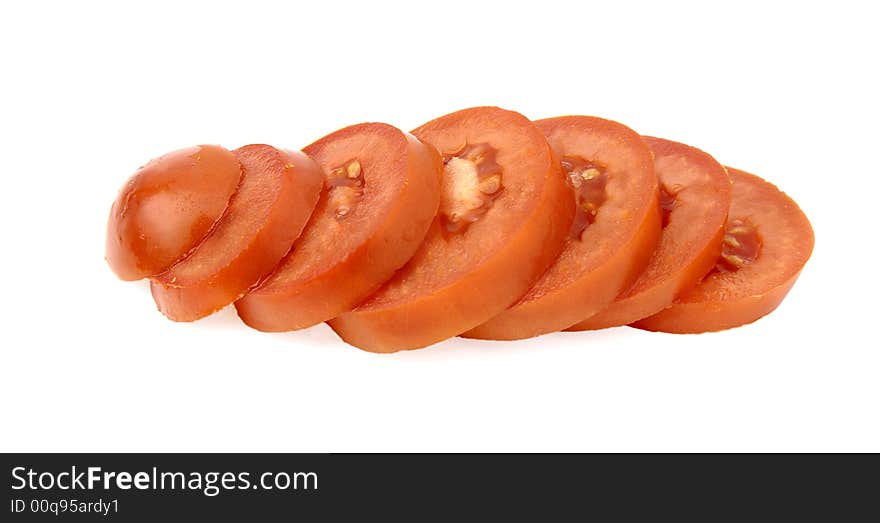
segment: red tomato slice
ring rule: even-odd
[[[661,184],[661,204],[665,212],[660,241],[646,268],[633,285],[604,310],[573,326],[568,330],[586,330],[626,325],[657,312],[671,305],[675,298],[695,286],[713,266],[721,249],[721,242],[730,200],[730,180],[724,167],[706,153],[690,146],[657,138],[644,137],[655,154],[655,168]]]
[[[291,251],[269,278],[235,304],[239,315],[248,326],[265,331],[284,331],[304,328],[327,320],[352,309],[387,280],[410,259],[424,238],[436,214],[439,203],[439,186],[442,162],[436,150],[419,142],[416,138],[389,125],[378,123],[366,123],[339,130],[303,150],[322,167],[327,176],[323,194],[309,223]]]
[[[731,206],[724,239],[724,249],[713,271],[694,289],[677,299],[674,305],[657,314],[637,322],[633,326],[642,329],[675,333],[696,333],[726,329],[753,322],[773,311],[782,301],[793,285],[811,254],[814,243],[813,231],[807,218],[793,200],[775,186],[754,175],[728,167],[732,185]]]
[[[220,217],[241,180],[241,166],[233,153],[219,146],[203,145],[172,152],[154,160],[142,167],[130,178],[112,206],[108,226],[106,245],[106,258],[112,270],[123,280],[136,280],[155,275],[167,269],[191,250],[204,238]]]
[[[483,107],[463,110],[434,120],[413,131],[419,139],[434,146],[443,154],[445,163],[441,187],[440,211],[423,243],[413,258],[397,275],[359,307],[330,321],[330,326],[348,343],[366,350],[384,352],[423,347],[459,334],[480,324],[507,308],[530,287],[558,255],[568,235],[574,212],[574,202],[558,161],[543,135],[531,122],[520,114],[492,107]]]
[[[243,169],[242,182],[223,215],[209,234],[191,254],[151,281],[151,290],[158,307],[169,318],[176,321],[192,321],[208,315],[235,301],[272,270],[290,249],[293,242],[300,234],[317,202],[323,183],[323,175],[318,165],[301,152],[281,151],[266,145],[248,145],[234,152]]]
[[[465,337],[489,339],[521,339],[564,329],[606,307],[640,275],[657,245],[661,228],[657,180],[652,152],[638,134],[621,124],[599,118],[583,116],[569,116],[536,121],[536,125],[546,136],[561,161],[576,195],[578,207],[574,226],[560,256],[535,285],[513,306],[487,322],[465,333]]]

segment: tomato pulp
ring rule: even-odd
[[[355,309],[329,321],[330,326],[347,342],[365,350],[386,352],[423,347],[464,332],[482,323],[511,305],[532,285],[558,255],[568,235],[574,213],[574,202],[558,160],[540,130],[521,114],[493,107],[481,107],[462,110],[436,119],[412,131],[415,136],[439,150],[444,159],[439,212],[422,244],[410,262],[376,293]]]
[[[661,187],[661,205],[663,209],[663,228],[660,240],[645,269],[635,282],[604,310],[572,326],[569,330],[587,330],[626,325],[655,313],[671,305],[674,299],[697,284],[714,265],[720,251],[724,228],[730,202],[730,180],[725,168],[707,153],[683,144],[657,138],[645,137],[655,156],[655,166]]]
[[[304,328],[330,319],[353,308],[386,281],[411,258],[422,241],[438,210],[441,158],[434,148],[387,124],[365,123],[339,130],[305,148],[304,152],[321,166],[325,174],[325,188],[310,221],[291,251],[270,276],[257,288],[236,302],[237,313],[247,325],[263,331],[283,331]]]
[[[467,332],[462,336],[489,339],[521,339],[564,329],[604,308],[634,281],[643,270],[657,244],[660,234],[660,214],[657,179],[652,152],[638,134],[624,125],[600,118],[584,116],[566,116],[534,122],[546,136],[559,158],[571,184],[577,205],[575,220],[562,253],[532,288],[514,305],[485,323]]]
[[[698,286],[678,299],[670,308],[633,324],[638,329],[676,333],[693,333],[722,330],[753,322],[771,312],[780,304],[795,282],[812,252],[815,238],[809,221],[794,201],[775,186],[754,175],[728,167],[732,183],[731,206],[724,239],[724,249],[714,269]]]

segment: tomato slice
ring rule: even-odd
[[[151,280],[151,291],[159,309],[169,318],[176,321],[192,321],[211,314],[236,300],[273,269],[287,252],[304,227],[318,199],[323,183],[323,175],[319,167],[303,153],[295,151],[281,151],[266,145],[248,145],[233,152],[243,168],[243,177],[224,214],[209,234],[190,255]]]
[[[657,314],[632,324],[641,329],[674,333],[696,333],[726,329],[753,322],[773,311],[782,301],[795,282],[811,254],[814,243],[814,235],[809,221],[794,201],[775,186],[754,175],[728,167],[732,185],[731,206],[724,239],[724,249],[713,271],[695,288],[676,300],[674,305]]]
[[[167,269],[191,250],[205,237],[222,214],[242,178],[241,166],[233,153],[219,146],[203,145],[175,151],[153,160],[142,167],[129,179],[113,204],[108,222],[106,245],[106,258],[112,270],[123,280],[136,280],[155,275]]]
[[[530,287],[558,255],[568,235],[574,212],[574,202],[557,159],[542,133],[523,115],[493,107],[464,109],[434,120],[413,131],[419,139],[434,146],[443,154],[445,163],[441,187],[440,210],[423,243],[411,261],[389,282],[357,308],[330,321],[330,326],[348,343],[369,351],[386,352],[423,347],[459,334],[480,324],[507,308]]]
[[[561,160],[577,199],[577,215],[569,237],[559,257],[530,290],[514,305],[485,323],[465,333],[465,337],[489,339],[521,339],[564,329],[604,308],[632,283],[645,267],[658,242],[661,230],[657,180],[652,152],[639,135],[624,125],[600,118],[583,116],[567,116],[537,121],[536,125],[545,135]]]
[[[714,265],[719,253],[730,200],[730,180],[724,167],[708,154],[690,146],[657,138],[644,137],[655,155],[655,168],[661,184],[661,204],[664,210],[663,229],[659,243],[644,271],[635,282],[604,310],[569,328],[569,330],[590,330],[629,324],[670,306],[675,298],[695,286]]]
[[[387,280],[410,259],[424,238],[438,210],[441,158],[433,147],[422,144],[413,136],[383,123],[364,123],[334,132],[304,149],[326,172],[325,189],[307,226],[291,251],[268,279],[236,303],[239,316],[250,326],[263,331],[284,331],[304,328],[327,320],[352,309]]]

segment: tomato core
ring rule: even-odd
[[[350,214],[363,195],[365,183],[363,169],[360,162],[355,158],[329,170],[326,182],[329,193],[329,205],[336,210],[334,214],[337,220],[341,220]]]
[[[669,223],[672,210],[676,207],[676,197],[674,193],[668,190],[662,183],[659,188],[659,197],[662,221],[661,225],[664,229]]]
[[[762,241],[755,226],[745,219],[733,219],[727,225],[722,247],[722,252],[714,269],[719,272],[734,272],[753,262],[758,258],[762,245]]]
[[[478,143],[464,145],[459,151],[443,155],[444,168],[440,207],[440,215],[445,231],[451,233],[463,232],[468,226],[481,218],[490,208],[502,189],[502,168],[497,162],[497,150],[487,143]]]
[[[605,167],[597,163],[588,161],[580,157],[574,156],[565,156],[561,161],[562,168],[567,173],[569,182],[574,191],[576,203],[576,212],[571,231],[571,235],[573,239],[581,240],[584,230],[590,225],[595,222],[599,209],[606,199],[606,184],[608,178]]]

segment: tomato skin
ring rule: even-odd
[[[735,272],[712,272],[696,287],[676,300],[672,306],[654,315],[636,322],[631,326],[645,330],[684,334],[723,330],[754,322],[777,308],[795,283],[812,252],[814,241],[813,231],[809,221],[794,201],[775,186],[754,175],[728,167],[733,184],[730,220],[746,218],[756,226],[763,243],[762,251],[754,262]]]
[[[241,180],[242,174],[241,167],[233,153],[219,146],[203,145],[171,152],[151,161],[139,169],[128,181],[113,204],[108,222],[106,242],[106,260],[119,279],[132,281],[155,275],[167,269],[194,248],[207,234],[221,216]]]
[[[249,145],[233,151],[245,170],[243,180],[224,214],[210,234],[191,254],[166,271],[151,280],[151,292],[160,311],[172,321],[193,321],[209,315],[237,300],[271,271],[288,251],[304,227],[318,199],[323,182],[323,176],[319,167],[303,153],[296,151],[281,151],[266,145]]]
[[[599,207],[597,221],[583,231],[583,237],[569,239],[560,256],[536,284],[514,305],[485,323],[463,334],[463,337],[502,340],[522,339],[564,329],[606,307],[639,276],[653,253],[660,236],[660,215],[657,180],[652,152],[636,132],[616,122],[588,116],[567,116],[535,121],[536,125],[547,137],[558,156],[577,157],[605,165],[614,177],[612,187],[622,187],[619,191],[613,189],[606,207]]]
[[[355,310],[327,322],[345,341],[361,349],[374,352],[392,352],[424,347],[457,335],[484,322],[516,301],[537,279],[558,255],[567,237],[574,213],[574,202],[557,158],[539,130],[521,114],[492,107],[467,109],[438,118],[413,131],[420,140],[434,146],[444,154],[458,150],[462,144],[488,142],[498,149],[499,162],[505,166],[505,179],[515,190],[508,190],[497,200],[495,208],[461,234],[446,235],[439,217],[435,220],[422,245],[411,261],[383,288]],[[520,194],[533,194],[534,198],[523,200]],[[506,232],[499,236],[498,227]]]
[[[724,330],[752,323],[772,312],[779,306],[795,283],[800,273],[800,271],[787,281],[760,295],[749,296],[725,303],[712,302],[678,303],[654,315],[634,323],[630,326],[644,330],[680,334],[694,334]]]
[[[704,275],[712,269],[720,253],[730,198],[730,180],[725,168],[707,153],[686,145],[658,138],[643,137],[655,154],[658,175],[662,186],[670,188],[680,183],[678,202],[683,204],[672,209],[669,214],[669,224],[664,228],[659,244],[646,268],[633,285],[605,309],[565,330],[593,330],[626,325],[656,313],[671,305],[674,299],[697,285]]]
[[[246,324],[261,331],[274,332],[302,329],[328,320],[352,309],[385,282],[412,257],[424,238],[436,214],[439,203],[439,187],[442,162],[439,154],[433,147],[421,143],[413,136],[385,124],[359,124],[338,131],[305,148],[304,152],[317,161],[326,172],[344,161],[357,157],[367,173],[377,178],[366,180],[367,188],[374,187],[375,191],[393,191],[394,198],[380,209],[368,208],[374,202],[362,201],[359,208],[382,218],[369,223],[376,229],[358,245],[349,245],[348,238],[360,224],[350,222],[351,216],[337,222],[328,203],[329,190],[325,188],[314,216],[288,256],[262,285],[236,302],[237,313]],[[323,263],[291,281],[286,281],[285,274],[302,273],[302,266],[315,265],[312,256],[328,249],[339,249],[341,258],[330,264]],[[371,172],[366,163],[373,155],[393,162],[395,172]],[[370,148],[360,154],[340,148],[340,144],[361,137],[370,137]],[[400,149],[400,155],[387,158],[393,151]]]

